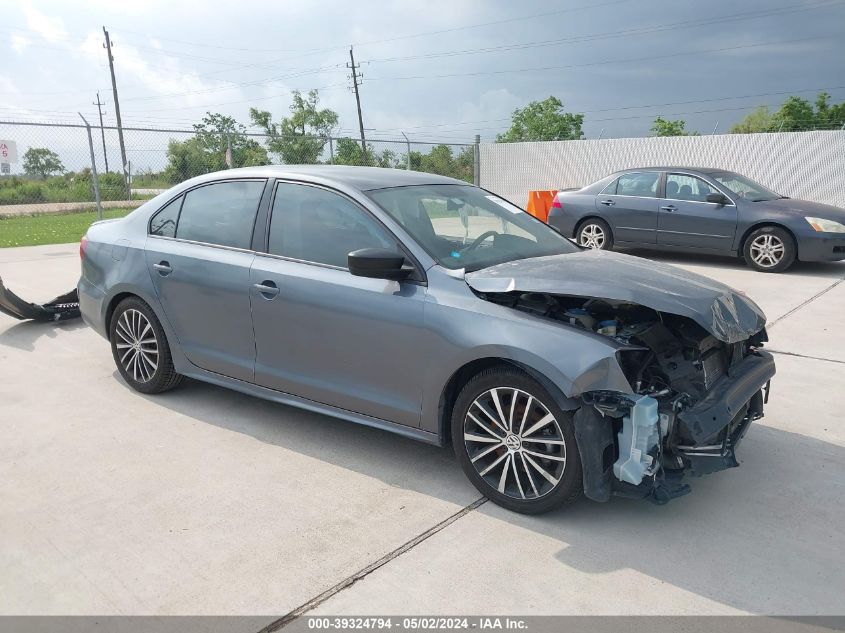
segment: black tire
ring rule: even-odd
[[[573,412],[561,410],[546,390],[535,380],[518,368],[504,365],[485,370],[468,381],[459,394],[454,406],[451,423],[453,449],[467,477],[482,494],[495,503],[510,510],[526,514],[538,514],[572,504],[581,496],[583,489],[581,465],[572,423]],[[521,426],[507,435],[503,426],[496,427],[483,413],[485,399],[495,388],[500,407],[507,417],[503,422],[513,421],[512,427]],[[487,431],[480,432],[473,416],[485,420]],[[552,421],[534,431],[530,428],[542,423],[547,414],[554,416]],[[556,480],[556,484],[541,476],[535,465],[543,469]],[[491,430],[499,439],[499,444],[487,438]],[[529,423],[524,419],[535,420],[535,414],[541,421]],[[499,482],[498,486],[491,485],[490,478]],[[489,466],[498,460],[502,467]],[[487,478],[481,475],[490,467]],[[549,458],[538,457],[538,451]],[[512,469],[504,474],[510,463]],[[498,414],[494,405],[492,413]],[[516,435],[517,440],[509,442]]]
[[[120,302],[114,312],[109,324],[109,336],[113,357],[119,372],[126,382],[135,390],[147,394],[161,393],[173,389],[181,383],[183,376],[176,372],[164,330],[154,312],[144,301],[136,297],[129,297]],[[148,342],[154,339],[155,344]]]
[[[612,250],[613,246],[613,235],[608,223],[599,218],[593,217],[584,220],[580,223],[576,231],[575,239],[578,244],[583,247],[598,250]]]
[[[794,262],[796,258],[796,247],[792,235],[782,228],[774,226],[764,226],[753,231],[746,239],[743,245],[743,256],[748,266],[757,271],[773,273],[779,273],[788,269]]]

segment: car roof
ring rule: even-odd
[[[449,184],[468,185],[465,181],[439,175],[400,169],[335,165],[271,165],[265,166],[239,168],[216,172],[193,179],[194,183],[233,177],[268,177],[310,180],[315,179],[322,183],[343,185],[362,191],[384,188],[414,185]]]
[[[620,174],[639,171],[685,171],[703,173],[709,173],[731,171],[729,170],[720,168],[704,167],[688,167],[674,165],[676,166],[649,166],[628,168],[614,172],[614,174]]]

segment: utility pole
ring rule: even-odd
[[[103,152],[105,167],[105,172],[108,173],[109,171],[105,139],[103,123],[103,112],[101,108],[106,103],[100,102],[99,94],[97,91],[97,101],[92,105],[96,105],[98,108],[100,127],[102,142]]]
[[[352,74],[353,88],[356,100],[361,142],[362,144],[362,155],[366,165],[367,160],[366,143],[362,116],[359,89],[361,75],[357,73],[357,69],[360,68],[360,64],[356,65],[354,58],[353,49],[350,45],[350,63],[346,66],[351,69]]]
[[[121,156],[122,171],[125,185],[128,190],[127,165],[127,160],[123,132],[116,81],[113,62],[114,60],[111,49],[112,45],[108,32],[104,26],[103,29],[105,40],[104,47],[107,51],[113,91],[113,95]]]

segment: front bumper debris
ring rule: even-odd
[[[57,322],[80,317],[78,295],[76,289],[59,296],[44,304],[37,304],[28,302],[22,299],[5,287],[0,277],[0,312],[8,315],[19,320],[33,320],[43,322]]]
[[[612,495],[649,499],[659,505],[691,492],[686,478],[704,475],[738,466],[735,451],[753,421],[763,418],[763,405],[768,399],[771,378],[776,374],[772,354],[757,350],[730,368],[695,405],[679,412],[673,421],[648,409],[647,419],[635,424],[640,402],[649,404],[650,398],[631,399],[621,395],[593,393],[575,414],[573,420],[582,466],[585,496],[596,501],[608,501]],[[613,408],[628,400],[628,404],[614,413]],[[649,434],[649,421],[654,423],[654,433]],[[663,440],[655,438],[658,427]],[[616,435],[619,439],[618,447],[614,441]],[[632,464],[637,472],[629,472]]]

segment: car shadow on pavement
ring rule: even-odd
[[[379,479],[390,485],[434,496],[461,506],[467,505],[480,496],[464,476],[449,447],[436,447],[391,433],[247,395],[187,378],[177,390],[163,394],[147,397],[132,391],[134,397],[143,397],[153,404],[165,407],[185,416],[232,431],[249,435],[262,442],[274,445]],[[126,389],[131,390],[116,371],[112,374]]]
[[[700,266],[719,269],[734,270],[744,270],[754,274],[766,275],[771,273],[759,273],[750,269],[741,257],[717,256],[690,252],[653,250],[638,248],[618,248],[620,252],[674,265]],[[845,277],[845,262],[806,262],[796,261],[783,275],[826,277],[834,279]]]
[[[645,501],[616,498],[605,504],[583,500],[571,507],[539,517],[517,516],[487,503],[479,511],[561,541],[562,547],[555,557],[564,565],[592,575],[630,570],[728,607],[758,614],[805,614],[830,615],[843,613],[841,569],[845,563],[845,535],[841,497],[845,484],[845,447],[759,424],[754,424],[739,451],[741,467],[690,481],[692,493],[660,507]],[[658,606],[662,604],[659,591],[648,599]]]
[[[740,451],[742,467],[691,481],[693,493],[660,507],[643,500],[616,498],[603,504],[583,499],[571,507],[540,516],[521,516],[486,502],[478,511],[516,528],[505,533],[513,539],[526,529],[561,542],[556,557],[560,564],[593,575],[629,569],[720,604],[754,613],[831,614],[842,611],[840,571],[845,563],[845,549],[841,493],[845,486],[845,448],[803,435],[788,432],[759,424],[753,425]],[[400,436],[256,398],[188,379],[179,390],[146,399],[186,416],[374,478],[389,484],[463,506],[480,496],[464,477],[450,449],[430,446]],[[650,598],[659,604],[659,592]]]
[[[80,318],[61,322],[50,322],[22,321],[4,330],[0,330],[0,345],[12,347],[25,351],[34,351],[36,341],[43,337],[54,338],[63,332],[69,332],[88,327]]]

